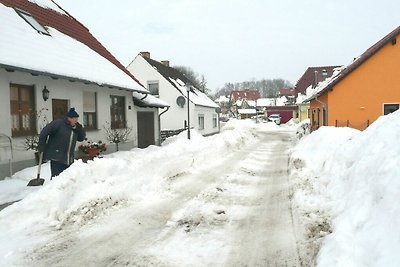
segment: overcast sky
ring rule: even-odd
[[[210,89],[221,88],[226,82],[239,82],[255,79],[283,78],[295,84],[309,66],[338,65],[346,65],[387,34],[399,26],[400,1],[396,0],[229,0],[119,0],[86,0],[82,1],[56,0],[67,11],[90,29],[91,33],[126,67],[140,51],[149,51],[152,58],[158,61],[170,60],[171,66],[178,65],[190,66],[197,74],[204,74]]]

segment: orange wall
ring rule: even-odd
[[[374,55],[367,60],[336,85],[334,87],[332,91],[328,91],[328,125],[335,126],[335,121],[338,120],[344,122],[349,120],[352,128],[362,128],[368,119],[371,123],[383,114],[383,103],[400,103],[400,39],[397,35],[397,44],[393,45],[390,42],[382,48]]]
[[[323,122],[323,114],[324,104],[322,103],[328,103],[328,94],[325,94],[317,98],[320,101],[312,100],[310,103],[310,118],[313,131],[314,130],[315,130],[319,127],[324,125]],[[313,122],[313,117],[312,115],[314,112],[314,120]],[[318,115],[318,110],[320,110],[319,114],[319,118]],[[319,119],[319,124],[318,122]]]

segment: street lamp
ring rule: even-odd
[[[190,116],[189,103],[190,103],[189,99],[190,85],[188,85],[186,86],[187,94],[187,108],[188,124],[188,133],[187,131],[188,135],[188,139],[190,139]]]
[[[255,104],[256,118],[256,123],[258,123],[258,117],[257,104],[257,99],[255,99]]]

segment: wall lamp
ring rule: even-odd
[[[50,93],[46,86],[45,85],[42,91],[42,96],[44,101],[47,101],[49,98],[49,93]]]

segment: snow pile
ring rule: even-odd
[[[292,161],[297,170],[293,172],[296,191],[294,195],[295,210],[303,215],[307,231],[306,235],[310,238],[308,246],[317,248],[323,239],[322,246],[317,259],[318,266],[400,266],[400,256],[398,252],[400,248],[400,232],[398,226],[400,222],[400,205],[398,201],[400,166],[400,147],[398,143],[400,136],[400,111],[381,117],[363,132],[347,128],[323,127],[300,141],[293,152]],[[316,255],[307,255],[311,258]]]
[[[185,132],[166,141],[163,147],[152,146],[146,149],[133,149],[129,151],[121,151],[85,163],[78,161],[51,182],[47,179],[43,187],[34,188],[23,200],[8,207],[0,212],[0,265],[9,266],[37,244],[51,240],[58,230],[67,229],[72,226],[82,227],[92,224],[94,220],[122,207],[126,207],[133,204],[143,206],[149,205],[163,199],[170,199],[172,193],[167,190],[170,181],[188,172],[195,173],[201,172],[201,168],[211,169],[225,159],[226,153],[239,150],[244,146],[254,143],[256,139],[250,137],[257,135],[257,129],[250,120],[244,121],[230,120],[222,130],[220,134],[205,138],[194,131],[191,140],[187,140]],[[13,181],[19,181],[23,187],[27,181],[35,177],[31,172],[37,169],[35,167],[16,174],[15,177],[23,178],[3,181],[2,184]],[[223,216],[218,216],[213,212],[208,212],[214,215],[209,221],[216,224]],[[45,164],[43,178],[48,178],[48,164]],[[265,123],[257,126],[269,128]],[[217,221],[213,222],[215,216]]]

